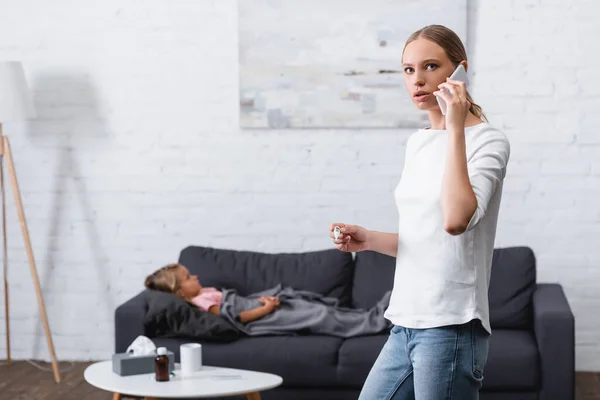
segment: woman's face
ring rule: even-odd
[[[176,271],[176,276],[179,288],[177,294],[185,299],[190,299],[198,295],[202,288],[198,280],[197,276],[190,274],[188,269],[184,266],[180,266]]]
[[[403,57],[404,84],[414,104],[421,110],[440,109],[436,99],[432,92],[439,90],[438,85],[443,82],[451,75],[455,68],[443,49],[443,48],[429,40],[420,38],[413,41],[406,46],[404,50]]]

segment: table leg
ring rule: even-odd
[[[247,400],[261,400],[261,397],[259,392],[254,392],[246,394],[246,396]]]
[[[136,399],[140,399],[137,397],[133,397],[125,396],[125,397],[120,393],[113,393],[113,400],[117,400]],[[153,397],[144,397],[144,400],[160,400],[160,399]]]

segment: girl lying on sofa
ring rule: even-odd
[[[180,264],[170,264],[157,270],[146,278],[145,285],[148,289],[156,290],[173,294],[202,310],[224,318],[245,334],[252,336],[275,334],[287,334],[301,332],[346,337],[380,333],[385,330],[391,328],[391,323],[383,317],[385,309],[388,305],[391,292],[387,292],[377,304],[369,310],[340,307],[337,299],[327,297],[308,291],[298,290],[280,285],[261,292],[243,296],[232,289],[219,289],[212,287],[203,287],[196,276],[190,274],[187,268]]]

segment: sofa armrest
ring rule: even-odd
[[[533,307],[534,331],[540,356],[541,372],[541,381],[540,400],[560,399],[565,400],[573,400],[575,396],[575,336],[574,317],[563,290],[561,284],[538,284],[533,295]]]
[[[115,353],[124,353],[131,343],[140,335],[145,335],[144,319],[148,308],[144,290],[137,295],[119,306],[115,311]]]

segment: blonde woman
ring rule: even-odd
[[[353,252],[370,250],[396,257],[396,267],[392,297],[384,316],[394,324],[387,341],[368,375],[360,396],[360,400],[446,400],[469,400],[478,398],[488,353],[488,341],[491,331],[489,321],[488,288],[499,207],[510,150],[509,142],[503,133],[488,123],[480,107],[474,103],[464,84],[448,78],[460,64],[468,69],[467,55],[461,40],[452,30],[440,25],[431,25],[418,30],[408,38],[402,56],[405,86],[416,107],[429,115],[430,127],[416,131],[407,142],[404,170],[394,194],[399,216],[398,234],[368,230],[360,226],[337,223],[331,225],[330,234],[338,250]],[[446,116],[441,113],[437,98],[442,98],[447,104]],[[335,226],[341,226],[341,235],[336,239],[333,233]]]

